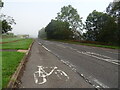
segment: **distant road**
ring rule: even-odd
[[[118,60],[118,51],[116,50],[103,48],[87,46],[71,44],[59,42],[43,40],[38,39],[38,41],[39,43],[44,45],[48,50],[58,57],[65,63],[69,63],[73,64],[76,71],[82,75],[92,83],[92,84],[97,85],[103,88],[117,88],[118,86],[118,67],[120,64],[120,62]],[[73,68],[72,66],[71,68]]]

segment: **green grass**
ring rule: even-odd
[[[0,53],[0,64],[2,67],[0,67],[0,70],[2,68],[2,88],[5,88],[7,85],[11,77],[16,70],[16,69],[18,66],[20,62],[25,54],[25,53],[16,52],[12,52],[11,50],[11,52],[5,51],[1,52]],[[34,39],[25,39],[20,41],[8,43],[2,44],[0,44],[0,49],[28,49],[33,40]],[[7,41],[11,41],[11,40],[11,39],[7,39],[5,40]],[[12,40],[15,40],[17,39],[12,39]],[[1,74],[0,72],[0,76],[1,78]]]
[[[18,40],[22,40],[22,38],[12,37],[14,38],[2,38],[2,42],[6,42]]]
[[[52,41],[59,41],[59,42],[70,43],[70,44],[86,45],[86,46],[102,47],[102,48],[120,49],[120,46],[108,46],[108,45],[98,45],[98,44],[80,43],[80,42],[74,42],[69,40],[52,40]],[[51,40],[50,40],[51,41]]]
[[[8,43],[2,44],[0,44],[0,49],[28,49],[33,40],[34,39],[25,39],[20,41]]]
[[[0,52],[0,90],[1,90],[2,86],[2,52]]]
[[[2,53],[2,86],[4,89],[7,85],[11,77],[16,70],[16,69],[18,66],[20,62],[24,55],[24,53],[17,52],[0,52],[1,53]]]

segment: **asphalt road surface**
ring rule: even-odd
[[[90,84],[91,82],[92,84],[102,88],[118,88],[118,67],[120,64],[120,62],[118,60],[118,50],[109,49],[96,47],[88,46],[78,45],[65,43],[53,41],[50,41],[38,39],[37,41],[40,45],[42,44],[46,50],[47,50],[52,53],[56,56],[64,63],[69,66],[70,64],[74,65],[69,67],[71,67],[71,69],[73,69],[77,72],[82,76],[84,76],[84,80],[85,79],[89,80]]]
[[[83,76],[81,76],[77,73],[76,73],[74,68],[69,68],[72,67],[73,67],[73,65],[69,63],[67,63],[70,67],[69,67],[64,63],[57,57],[53,54],[46,48],[37,41],[35,41],[31,49],[31,53],[27,60],[26,66],[22,77],[20,81],[21,81],[20,88],[94,88],[91,90],[95,90],[95,87],[91,84],[86,81]]]

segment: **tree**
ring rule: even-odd
[[[0,0],[0,7],[3,7],[4,3],[3,4],[2,0]]]
[[[76,37],[77,34],[80,35],[82,30],[83,25],[82,20],[82,19],[79,15],[76,9],[75,9],[70,5],[62,7],[60,12],[58,13],[56,14],[58,14],[56,18],[58,20],[60,20],[64,22],[64,21],[69,23],[70,27]]]
[[[15,24],[16,24],[14,19],[12,18],[14,17],[7,16],[2,14],[1,16],[0,14],[0,21],[2,25],[2,29],[0,29],[1,30],[3,31],[1,31],[3,35],[3,33],[7,33],[7,32],[12,30],[12,25]]]
[[[110,3],[106,9],[106,12],[111,15],[116,17],[120,17],[120,1],[116,2],[115,0],[114,1]]]
[[[43,39],[47,38],[46,35],[45,28],[41,28],[43,29],[39,30],[38,34],[38,38],[43,38]]]
[[[96,41],[97,40],[97,36],[99,32],[100,26],[99,28],[100,24],[100,18],[102,14],[102,12],[97,12],[95,9],[93,12],[89,14],[87,18],[85,24],[86,22],[86,28],[87,32],[86,35],[86,39],[92,41]]]
[[[73,33],[72,32],[70,28],[69,27],[69,23],[57,20],[51,20],[51,22],[46,26],[45,30],[47,34],[47,38],[50,39],[68,39],[72,38]]]
[[[113,17],[117,18],[116,19],[117,27],[117,31],[115,36],[117,36],[118,44],[120,45],[119,41],[120,43],[120,1],[118,1],[114,0],[114,1],[110,3],[106,9],[106,12]]]
[[[6,20],[3,20],[2,23],[2,35],[3,33],[7,33],[7,32],[12,30],[11,26],[10,26]]]
[[[99,12],[95,10],[93,12],[89,14],[86,20],[86,27],[87,31],[86,34],[83,35],[86,37],[86,40],[95,41],[97,41],[109,43],[113,43],[113,40],[115,43],[116,39],[116,35],[115,37],[116,33],[115,35],[116,31],[116,25],[117,25],[115,21],[115,18],[110,16],[110,15],[107,14],[102,12]]]

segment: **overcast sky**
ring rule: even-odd
[[[15,20],[17,24],[14,27],[12,32],[14,32],[16,34],[28,34],[32,36],[37,37],[38,33],[38,29],[39,31],[41,28],[46,26],[50,21],[56,17],[58,12],[60,12],[61,8],[61,7],[66,6],[70,4],[71,5],[76,9],[77,9],[78,13],[82,18],[83,16],[83,21],[85,21],[88,14],[92,12],[94,10],[101,11],[101,12],[105,11],[105,10],[109,3],[113,1],[114,0],[3,0],[4,4],[4,7],[3,7],[1,12],[6,15],[14,17]]]

